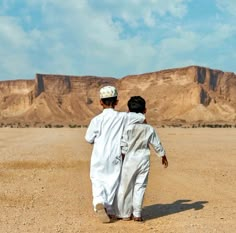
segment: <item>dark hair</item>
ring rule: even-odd
[[[146,103],[144,99],[140,96],[133,96],[133,98],[132,96],[128,102],[128,107],[130,112],[143,113],[144,113],[146,107]]]
[[[111,97],[109,98],[104,98],[100,100],[104,103],[102,104],[104,104],[108,106],[114,106],[116,104],[117,98],[118,97]]]

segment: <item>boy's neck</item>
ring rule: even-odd
[[[103,106],[103,109],[114,109],[116,107],[112,106]]]

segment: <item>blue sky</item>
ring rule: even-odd
[[[85,75],[106,76],[119,78],[132,74],[139,74],[173,68],[195,65],[203,66],[224,71],[236,72],[236,0],[107,0],[0,0],[0,80],[23,79],[34,79],[36,73],[75,75]]]

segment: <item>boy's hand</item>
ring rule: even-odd
[[[164,166],[164,168],[167,168],[168,166],[168,161],[165,155],[162,157],[162,163]]]
[[[122,161],[124,161],[125,155],[126,154],[121,153]]]

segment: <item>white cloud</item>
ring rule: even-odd
[[[209,33],[203,36],[202,37],[201,44],[204,45],[209,48],[217,48],[223,45],[227,39],[229,39],[233,37],[235,37],[236,31],[236,27],[235,25],[227,24],[223,24],[217,23],[212,29],[212,31],[208,32]]]
[[[14,0],[2,0],[0,3],[0,14],[4,14],[7,10],[9,10],[11,4],[14,3]]]
[[[31,45],[30,42],[30,41],[27,35],[22,29],[22,28],[19,23],[18,20],[12,17],[2,16],[0,16],[0,33],[1,37],[0,38],[2,44],[7,43],[9,47],[17,48],[21,49],[26,48]]]
[[[209,26],[204,34],[199,30],[205,27],[201,22],[197,32],[195,26],[183,17],[189,17],[188,13],[190,0],[132,0],[128,1],[92,0],[25,0],[20,4],[21,10],[14,14],[13,10],[19,0],[3,0],[0,6],[4,5],[4,14],[7,15],[11,11],[11,17],[4,16],[0,21],[0,53],[6,58],[11,59],[12,63],[0,57],[0,70],[8,77],[18,78],[20,74],[32,78],[36,72],[47,73],[59,73],[81,75],[115,76],[120,77],[130,74],[147,72],[159,69],[193,64],[196,59],[196,54],[204,48],[207,52],[208,47],[215,48],[223,43],[225,39],[232,38],[235,33],[235,27],[223,21]],[[0,14],[3,14],[3,9],[1,7]]]
[[[235,16],[236,16],[236,1],[234,0],[216,0],[217,6],[220,10],[225,11]]]
[[[106,0],[102,0],[98,2],[99,6],[98,11],[108,12],[109,11],[113,16],[122,20],[130,26],[135,27],[139,26],[140,23],[144,23],[145,26],[151,27],[155,25],[156,21],[156,17],[163,16],[168,14],[174,17],[182,17],[186,14],[187,10],[187,5],[186,5],[189,0],[134,0],[126,1],[128,0],[112,1]],[[99,1],[93,0],[88,1],[94,3]]]
[[[195,54],[198,48],[199,43],[199,35],[198,35],[192,31],[188,31],[185,29],[180,27],[176,27],[175,34],[173,31],[173,35],[166,38],[163,38],[160,42],[157,47],[156,64],[160,69],[162,69],[181,66],[190,65],[194,64],[195,56],[191,56],[191,54]]]
[[[28,48],[30,48],[32,44],[30,39],[26,33],[22,29],[16,20],[12,17],[8,17],[0,16],[0,55],[1,53],[0,60],[0,71],[1,69],[0,79],[14,78],[18,77],[18,78],[25,74],[29,74],[31,70],[29,65],[30,63],[30,57],[28,52]]]
[[[28,49],[25,45],[25,51],[19,51],[18,56],[22,56],[31,53],[32,61],[35,65],[35,72],[69,73],[78,74],[91,74],[105,76],[113,76],[112,74],[119,76],[125,75],[130,70],[135,72],[142,69],[148,62],[148,58],[151,59],[155,51],[151,44],[145,43],[136,35],[125,40],[120,37],[120,33],[124,30],[118,22],[112,22],[112,14],[97,10],[89,6],[87,1],[61,1],[61,2],[50,0],[43,0],[40,6],[38,1],[28,1],[31,7],[41,8],[41,19],[43,27],[36,26],[30,30],[26,31],[18,25],[18,29],[11,24],[7,23],[14,33],[16,37],[23,38],[27,38],[28,44]],[[14,41],[20,48],[24,40],[18,39]],[[124,70],[121,72],[121,67]]]

